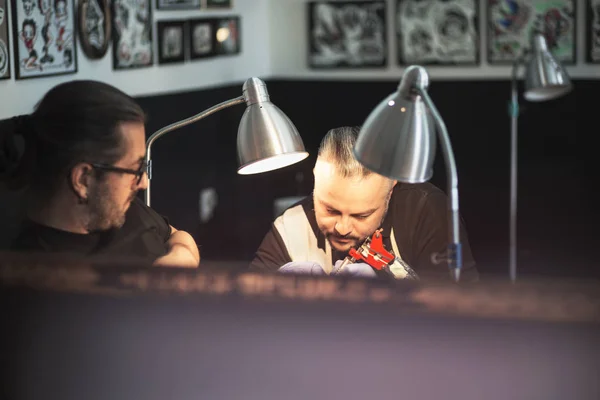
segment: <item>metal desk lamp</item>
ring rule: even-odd
[[[451,211],[451,242],[448,247],[448,252],[444,256],[456,281],[460,279],[460,272],[462,265],[462,258],[459,225],[458,179],[453,151],[445,124],[428,94],[429,76],[422,66],[411,66],[406,69],[397,91],[386,98],[370,113],[360,131],[354,150],[354,154],[358,161],[367,168],[383,176],[406,183],[421,183],[429,180],[433,173],[433,164],[435,156],[436,144],[435,126],[437,126],[447,172],[449,207]],[[432,259],[439,259],[438,254],[433,254]]]
[[[198,114],[167,126],[155,132],[148,138],[146,146],[146,159],[148,167],[148,186],[145,192],[145,204],[150,207],[150,184],[152,177],[151,147],[156,140],[169,132],[198,121],[225,108],[245,102],[247,106],[239,124],[237,142],[238,164],[238,174],[244,175],[261,173],[284,167],[298,162],[308,157],[301,138],[296,128],[287,116],[271,102],[264,82],[258,78],[254,77],[247,80],[243,86],[243,95],[216,105]]]
[[[517,131],[519,110],[517,80],[518,67],[522,64],[526,64],[524,98],[529,101],[536,102],[545,101],[557,98],[566,94],[572,90],[572,85],[566,71],[559,61],[553,56],[548,47],[545,37],[539,31],[534,31],[531,40],[531,54],[525,54],[515,60],[512,69],[510,113],[511,117],[511,140],[510,177],[510,206],[509,229],[509,273],[511,281],[516,281],[517,261],[517,154],[518,150],[517,141]]]

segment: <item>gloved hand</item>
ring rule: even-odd
[[[396,280],[397,279],[419,280],[419,278],[415,271],[404,261],[400,258],[396,258],[394,263],[389,267]]]
[[[368,278],[376,278],[377,275],[374,269],[369,265],[365,263],[360,263],[348,264],[340,271],[339,269],[344,260],[338,260],[334,265],[332,275],[341,276],[348,276]]]
[[[278,272],[283,273],[301,274],[314,275],[326,275],[325,272],[321,266],[315,262],[307,261],[297,261],[295,262],[289,262],[284,265],[278,269]]]

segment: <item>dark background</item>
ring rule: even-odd
[[[298,129],[311,156],[299,164],[261,175],[237,176],[236,140],[238,123],[244,110],[242,105],[227,109],[158,140],[153,147],[152,207],[166,215],[174,226],[190,232],[202,248],[203,262],[231,261],[230,265],[242,265],[251,259],[274,218],[273,203],[276,198],[310,194],[313,185],[312,170],[319,141],[330,128],[346,125],[361,125],[374,106],[397,87],[397,81],[362,81],[267,80],[271,100],[289,116]],[[562,98],[542,103],[521,102],[521,115],[519,119],[518,259],[520,275],[535,275],[600,278],[596,258],[599,235],[595,227],[600,219],[595,203],[599,173],[594,162],[595,149],[591,140],[597,135],[596,110],[593,93],[599,93],[600,80],[574,80],[574,92]],[[459,178],[460,209],[466,223],[472,248],[482,274],[508,276],[510,119],[508,113],[510,81],[433,80],[429,91],[448,128],[455,154]],[[137,99],[149,114],[147,126],[148,135],[161,127],[199,112],[215,104],[240,95],[242,83],[221,88]],[[219,202],[212,219],[203,225],[199,218],[199,191],[211,186],[217,190]],[[432,182],[445,190],[445,170],[439,150]]]

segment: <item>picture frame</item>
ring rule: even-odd
[[[216,56],[216,35],[215,31],[216,23],[216,19],[212,18],[200,18],[188,20],[188,39],[190,54],[190,59],[193,60]]]
[[[164,20],[157,22],[158,46],[158,63],[162,64],[181,63],[185,61],[186,57],[186,45],[187,41],[186,37],[187,29],[187,21],[183,20]]]
[[[233,55],[241,53],[241,37],[240,33],[241,27],[240,23],[240,18],[236,16],[232,16],[232,17],[218,18],[215,21],[214,35],[215,39],[215,55]]]
[[[8,4],[7,0],[0,0],[0,80],[11,79],[11,69],[10,65],[11,61],[10,54],[8,22],[9,18]]]
[[[233,6],[233,0],[205,0],[206,4],[206,8],[213,9],[213,8],[226,9],[231,9]]]
[[[543,32],[549,47],[555,57],[565,65],[572,65],[576,63],[576,49],[577,45],[576,34],[577,30],[576,7],[576,0],[556,0],[552,1],[542,0],[487,0],[487,29],[488,35],[487,58],[488,63],[494,65],[509,65],[528,51],[530,47],[532,32],[539,30]]]
[[[479,0],[454,0],[430,2],[411,0],[396,0],[396,29],[398,64],[403,65],[434,65],[455,66],[476,65],[480,64],[479,37]]]
[[[585,58],[587,63],[596,64],[600,64],[600,0],[587,0],[587,18],[586,41],[586,56]]]
[[[308,64],[311,69],[357,68],[386,68],[388,60],[388,51],[386,17],[386,2],[379,0],[367,1],[311,1],[307,3],[308,17]]]
[[[198,10],[202,8],[202,0],[156,0],[156,10]]]
[[[150,0],[113,0],[111,12],[113,16],[112,37],[113,70],[125,70],[143,68],[152,66],[154,62],[153,57],[153,32],[152,13]]]
[[[78,7],[78,27],[80,44],[85,55],[91,59],[101,59],[106,53],[110,43],[112,31],[112,18],[110,8],[110,0],[79,0]]]
[[[77,73],[77,53],[75,24],[76,18],[74,0],[12,0],[11,4],[12,14],[13,45],[14,53],[13,59],[14,63],[15,79],[20,80]]]

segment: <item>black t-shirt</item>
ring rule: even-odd
[[[121,228],[102,232],[86,234],[79,234],[60,230],[29,221],[25,221],[10,250],[34,253],[59,253],[84,256],[111,257],[118,257],[124,260],[141,261],[150,262],[168,252],[166,243],[170,236],[171,230],[167,219],[145,205],[140,199],[135,198],[126,214],[126,221]]]

